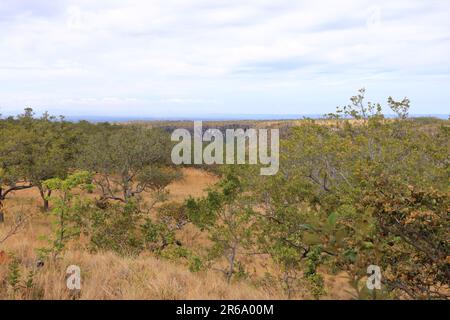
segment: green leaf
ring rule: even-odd
[[[329,215],[327,220],[328,224],[332,226],[336,225],[337,219],[337,214],[333,212]]]

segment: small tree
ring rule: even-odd
[[[87,144],[80,160],[80,165],[96,173],[94,183],[99,186],[102,193],[101,201],[112,200],[125,202],[145,191],[153,191],[158,195],[163,194],[167,185],[181,175],[176,170],[168,168],[170,151],[170,141],[167,134],[158,130],[152,130],[129,126],[118,128],[104,128],[91,138]]]
[[[242,265],[239,263],[239,255],[245,254],[247,249],[252,248],[252,218],[254,215],[249,198],[242,194],[242,187],[238,177],[229,171],[217,187],[209,191],[207,196],[197,200],[191,198],[186,202],[188,216],[193,223],[202,229],[208,230],[213,244],[209,251],[209,258],[213,260],[221,257],[225,257],[227,261],[227,267],[221,270],[225,275],[229,284],[233,276],[236,272],[236,267]]]
[[[79,235],[80,231],[78,225],[75,223],[76,219],[75,214],[79,205],[78,198],[74,192],[76,188],[91,190],[94,186],[91,184],[92,176],[88,171],[80,171],[69,175],[66,179],[55,178],[44,181],[43,186],[53,191],[57,191],[58,195],[54,197],[55,205],[52,211],[56,217],[54,224],[54,236],[48,239],[52,246],[48,248],[41,249],[41,253],[46,254],[51,253],[54,259],[63,250],[68,240]]]

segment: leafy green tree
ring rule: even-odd
[[[221,270],[225,275],[228,282],[231,282],[232,277],[236,274],[236,266],[243,266],[239,261],[239,256],[247,253],[252,247],[252,217],[255,215],[251,205],[251,200],[242,193],[243,189],[240,181],[236,175],[232,172],[228,172],[218,186],[209,191],[207,196],[198,200],[191,198],[186,202],[187,211],[189,219],[196,225],[202,229],[208,230],[212,241],[213,245],[209,250],[209,259],[214,260],[225,256],[227,262],[227,267]]]
[[[0,182],[2,186],[9,186],[0,195],[3,200],[9,192],[35,187],[39,190],[43,203],[44,210],[48,210],[49,206],[48,199],[51,194],[51,190],[46,190],[43,185],[43,181],[53,178],[64,178],[69,170],[74,164],[74,155],[78,153],[78,147],[80,136],[72,124],[68,123],[61,118],[58,122],[56,118],[44,113],[41,118],[35,118],[32,108],[26,108],[23,114],[19,115],[16,120],[10,120],[5,122],[2,129],[10,132],[10,139],[0,147]]]
[[[58,195],[54,197],[55,206],[52,211],[56,218],[54,222],[54,236],[48,239],[52,247],[40,249],[41,253],[45,255],[51,253],[54,259],[56,258],[64,248],[68,240],[80,235],[80,229],[77,223],[77,214],[79,210],[81,200],[79,195],[77,195],[75,189],[79,188],[88,190],[92,190],[93,186],[91,183],[92,179],[92,175],[86,171],[79,171],[69,175],[66,179],[54,178],[44,181],[43,186],[49,190],[56,191]]]
[[[166,186],[175,179],[180,177],[179,172],[169,168],[170,142],[167,134],[159,130],[146,129],[132,126],[126,126],[118,128],[108,128],[101,130],[90,138],[82,154],[81,166],[96,173],[94,181],[102,193],[102,201],[113,200],[125,202],[145,191],[152,191],[159,195],[163,194]]]
[[[384,290],[371,298],[408,296],[412,298],[437,298],[444,293],[436,288],[448,286],[447,271],[444,261],[449,254],[447,245],[448,207],[448,126],[438,124],[430,128],[425,128],[415,121],[407,119],[409,100],[395,102],[391,97],[387,103],[397,115],[398,119],[385,119],[381,113],[380,104],[364,103],[364,90],[351,99],[352,104],[338,111],[334,125],[325,125],[319,121],[311,121],[291,129],[286,139],[282,144],[280,174],[263,181],[261,177],[254,177],[249,188],[261,204],[260,237],[258,241],[284,269],[287,279],[297,278],[290,275],[299,273],[312,284],[311,291],[320,293],[320,277],[311,276],[313,269],[317,271],[319,266],[327,267],[331,270],[342,270],[348,273],[357,292],[367,296],[367,290],[361,290],[361,281],[367,276],[366,267],[372,264],[378,265],[390,276],[384,279]],[[435,219],[427,228],[421,227],[423,220],[407,224],[404,220],[408,212],[415,212]],[[411,194],[423,194],[421,201]],[[410,276],[420,270],[416,278]],[[411,280],[403,279],[409,273]]]
[[[13,152],[15,144],[19,136],[21,136],[22,132],[13,119],[8,119],[4,120],[0,120],[0,130],[2,137],[9,137],[0,144],[0,223],[4,221],[4,207],[3,202],[9,193],[20,190],[31,188],[33,186],[25,179],[19,160]]]

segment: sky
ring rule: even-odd
[[[411,114],[450,114],[450,0],[402,0],[390,1],[342,0],[338,1],[258,0],[0,0],[0,114],[18,114],[25,107],[31,107],[37,112],[48,111],[54,115],[83,116],[179,117],[212,114],[321,114],[334,111],[336,106],[346,105],[359,88],[365,87],[368,100],[386,105],[388,95],[399,100],[406,96],[411,100]]]

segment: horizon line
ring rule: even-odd
[[[55,117],[63,116],[65,120],[70,121],[108,122],[139,121],[192,121],[196,120],[201,121],[214,121],[253,120],[299,120],[307,118],[318,119],[324,119],[328,113],[320,114],[319,113],[313,114],[302,113],[296,114],[257,114],[219,113],[210,113],[208,114],[199,114],[189,115],[187,114],[174,116],[154,115],[149,116],[145,115],[141,116],[113,115],[55,115]],[[448,119],[450,114],[424,114],[418,113],[416,114],[410,114],[409,117],[414,118],[431,117],[439,119]],[[0,113],[0,118],[15,117],[18,115]],[[394,118],[397,116],[393,114],[384,114],[385,117],[390,118]]]

